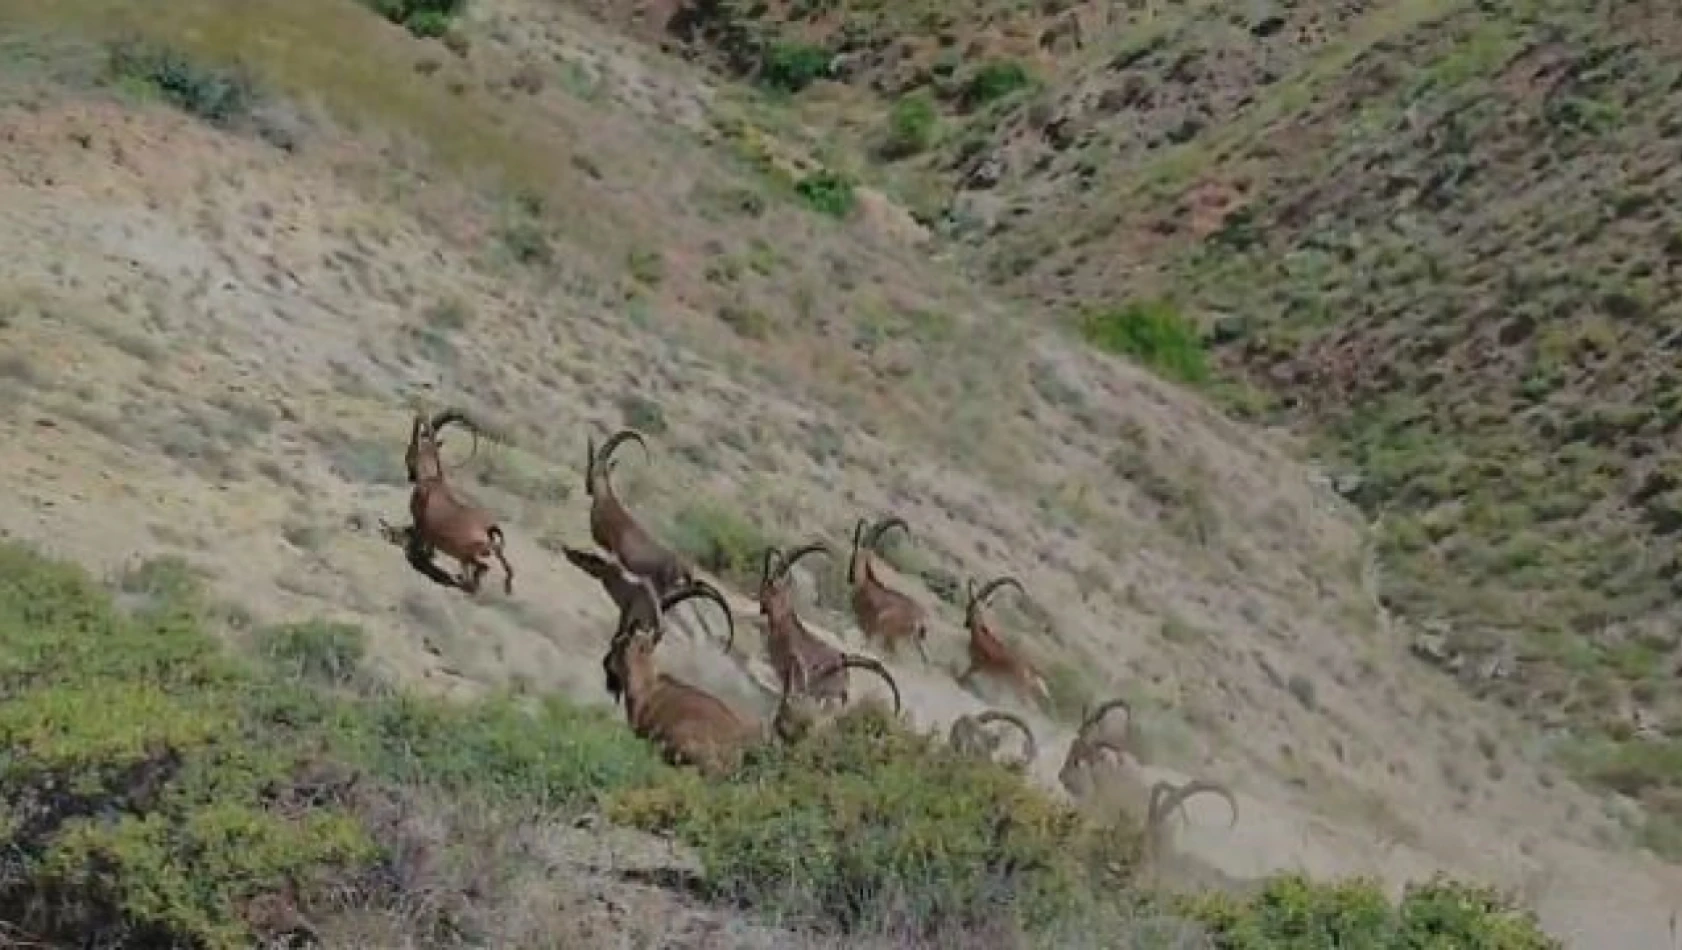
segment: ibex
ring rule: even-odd
[[[407,534],[406,553],[410,564],[434,581],[447,576],[432,562],[435,549],[457,559],[463,571],[453,584],[470,594],[476,593],[490,566],[486,558],[495,556],[505,574],[504,591],[512,594],[513,572],[504,552],[505,536],[494,515],[458,496],[445,480],[441,454],[440,430],[454,421],[468,427],[474,433],[474,454],[477,449],[478,427],[459,409],[444,409],[429,420],[418,412],[413,419],[411,438],[404,458],[409,481],[414,485],[410,497],[412,528]],[[401,537],[404,530],[381,524],[388,537]]]
[[[568,561],[597,580],[620,612],[643,609],[648,602],[643,579],[637,577],[616,560],[562,544],[562,551]],[[733,642],[735,627],[733,613],[722,593],[704,580],[694,579],[667,594],[684,594],[674,604],[693,596],[702,596],[721,606],[727,622],[727,644]]]
[[[1080,799],[1092,789],[1092,769],[1100,764],[1102,754],[1106,752],[1113,754],[1118,762],[1128,753],[1127,738],[1132,729],[1133,717],[1130,705],[1124,698],[1115,698],[1102,703],[1084,716],[1071,743],[1059,772],[1059,781],[1072,796]],[[1127,715],[1122,738],[1118,740],[1097,731],[1100,724],[1113,710],[1121,709]]]
[[[1025,594],[1023,587],[1016,579],[1007,575],[990,580],[978,590],[971,578],[967,584],[967,602],[965,610],[965,624],[969,634],[968,653],[968,666],[958,678],[959,685],[966,685],[978,674],[996,676],[1012,684],[1025,699],[1035,694],[1049,702],[1049,690],[1043,678],[1013,649],[1002,640],[983,616],[982,610],[991,595],[1002,586],[1010,586]]]
[[[875,574],[877,546],[885,533],[896,526],[910,532],[907,523],[897,516],[888,516],[867,529],[865,519],[859,519],[855,525],[848,567],[848,579],[851,592],[851,606],[860,629],[867,639],[880,643],[890,656],[896,656],[902,643],[908,640],[913,643],[925,663],[929,662],[926,646],[928,619],[926,609],[911,597],[884,584]]]
[[[693,578],[693,569],[673,551],[655,539],[625,507],[612,486],[613,452],[626,441],[634,441],[647,452],[646,442],[641,434],[631,429],[622,429],[614,434],[597,450],[592,436],[587,441],[586,491],[591,500],[589,519],[591,535],[596,544],[610,552],[633,574],[652,581],[662,595],[685,585]]]
[[[778,709],[769,727],[743,715],[712,694],[657,669],[653,653],[663,633],[661,608],[676,602],[669,596],[651,611],[624,611],[603,664],[623,694],[628,722],[636,735],[657,745],[666,761],[674,765],[692,765],[711,778],[728,775],[740,765],[744,754],[752,745],[775,738],[794,738],[809,728],[809,721],[791,705],[789,683],[785,681]],[[901,708],[898,687],[882,666],[865,658],[851,658],[873,666],[893,688],[896,716]],[[649,600],[654,600],[653,584],[646,584]],[[821,673],[828,675],[836,671],[828,666]]]
[[[1165,823],[1167,817],[1193,795],[1206,792],[1218,795],[1228,802],[1232,826],[1238,821],[1239,808],[1235,796],[1226,786],[1209,780],[1194,779],[1178,786],[1166,781],[1157,781],[1146,790],[1136,761],[1126,746],[1133,723],[1132,711],[1126,700],[1118,698],[1104,702],[1083,718],[1059,771],[1059,780],[1072,797],[1079,801],[1090,801],[1099,790],[1117,793],[1124,811],[1135,820],[1142,820],[1148,854],[1160,851],[1167,843]],[[1120,739],[1099,733],[1098,727],[1110,711],[1122,709],[1128,715]],[[1115,781],[1101,786],[1096,772],[1106,752],[1114,755]],[[1149,795],[1141,804],[1136,797],[1142,794]]]
[[[768,547],[764,553],[758,599],[766,631],[766,645],[772,667],[785,690],[801,697],[807,697],[826,705],[845,705],[848,698],[849,679],[846,670],[868,660],[858,655],[844,652],[808,630],[794,609],[789,571],[802,558],[812,554],[832,555],[825,542],[818,541],[799,546],[786,556],[775,546]],[[820,669],[834,670],[822,676],[815,675]]]
[[[1020,758],[1007,763],[1006,767],[1019,772],[1024,771],[1037,758],[1037,743],[1032,731],[1025,720],[1013,713],[1001,710],[986,710],[978,713],[962,715],[953,721],[948,736],[949,745],[961,755],[992,759],[1002,741],[1002,735],[987,730],[986,725],[995,722],[1007,722],[1020,730],[1024,738],[1024,749]]]
[[[619,619],[603,663],[606,689],[615,702],[627,701],[627,689],[615,657],[627,637],[639,630],[653,631],[656,644],[663,635],[665,615],[679,603],[696,598],[711,600],[724,611],[731,636],[735,633],[733,614],[724,595],[708,582],[697,580],[661,596],[655,591],[651,581],[632,577],[621,568],[615,601],[619,609]]]

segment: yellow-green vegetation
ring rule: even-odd
[[[424,927],[445,945],[474,945],[485,921],[472,910],[491,899],[439,893],[440,880],[417,881],[418,852],[483,849],[484,842],[466,833],[421,842],[402,817],[421,795],[444,796],[464,813],[517,805],[558,820],[590,808],[629,824],[668,831],[699,853],[707,895],[821,931],[1002,936],[1005,945],[1104,945],[1165,914],[1209,930],[1219,945],[1244,948],[1469,946],[1519,950],[1552,946],[1527,917],[1479,889],[1439,883],[1414,892],[1397,908],[1364,882],[1326,886],[1284,877],[1246,898],[1167,899],[1130,886],[1136,852],[1134,831],[1093,825],[995,766],[962,760],[872,711],[861,713],[795,747],[765,749],[729,781],[713,784],[658,763],[618,720],[552,700],[526,704],[507,697],[457,704],[400,693],[359,668],[364,648],[357,628],[319,620],[258,631],[259,663],[227,653],[204,627],[217,612],[179,561],[156,561],[122,579],[124,606],[82,571],[10,543],[0,547],[0,793],[9,871],[0,881],[0,913],[24,939],[208,947],[246,947],[254,931],[319,926],[352,909],[413,910],[426,886]]]

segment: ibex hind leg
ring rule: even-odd
[[[427,578],[442,586],[456,588],[461,586],[459,579],[438,566],[433,559],[433,550],[420,539],[418,533],[410,529],[408,533],[408,542],[405,546],[405,555],[410,566]]]
[[[493,526],[489,532],[492,543],[492,552],[496,558],[505,576],[504,583],[505,594],[512,594],[514,573],[510,564],[505,555],[505,538],[501,529]]]

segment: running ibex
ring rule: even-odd
[[[990,580],[978,590],[971,578],[967,584],[967,602],[965,610],[965,624],[969,634],[968,651],[968,666],[958,678],[959,685],[966,685],[978,674],[994,676],[1012,684],[1025,700],[1035,695],[1049,702],[1049,690],[1043,678],[1012,648],[1003,641],[984,617],[982,610],[993,593],[1003,586],[1010,586],[1025,594],[1023,587],[1015,578],[1007,575]]]
[[[1196,793],[1212,793],[1224,799],[1229,805],[1232,826],[1238,821],[1239,807],[1232,791],[1220,783],[1196,778],[1178,786],[1163,780],[1146,786],[1138,762],[1128,747],[1133,727],[1133,713],[1126,699],[1116,698],[1102,703],[1083,718],[1059,771],[1059,781],[1075,801],[1095,806],[1100,813],[1108,813],[1110,802],[1118,803],[1129,819],[1143,822],[1147,854],[1158,853],[1168,846],[1166,819]],[[1119,709],[1127,714],[1119,736],[1099,729],[1110,712]],[[1112,757],[1109,776],[1100,774],[1107,753]]]
[[[632,429],[623,429],[613,434],[597,451],[592,435],[588,438],[585,489],[591,500],[589,519],[591,536],[597,545],[610,552],[634,575],[649,579],[661,594],[684,587],[693,577],[693,568],[675,552],[654,538],[625,506],[616,493],[610,480],[614,466],[613,452],[626,441],[634,441],[647,452],[646,442],[641,434]]]
[[[430,578],[441,583],[448,581],[470,594],[476,593],[490,567],[487,558],[495,556],[505,574],[504,591],[511,594],[514,574],[504,552],[505,536],[494,514],[461,498],[446,482],[441,453],[441,429],[453,422],[468,427],[474,436],[473,455],[477,450],[479,428],[463,411],[449,407],[429,419],[417,412],[413,418],[411,438],[404,458],[408,477],[413,486],[410,497],[411,529],[407,531],[382,524],[381,528],[389,537],[405,539],[405,551],[411,565]],[[461,563],[462,574],[452,580],[433,561],[434,551],[441,551]]]
[[[1021,757],[1006,764],[1007,768],[1019,772],[1024,771],[1037,758],[1037,744],[1031,728],[1023,718],[1011,712],[1000,710],[986,710],[977,713],[962,715],[953,721],[948,736],[949,745],[960,754],[978,758],[992,759],[1002,742],[1002,736],[987,729],[989,723],[1004,722],[1015,726],[1024,736],[1024,747]]]
[[[619,609],[619,618],[603,662],[606,689],[615,702],[627,701],[628,694],[617,656],[627,638],[640,630],[652,631],[655,643],[664,635],[664,617],[678,603],[697,598],[710,600],[718,605],[725,614],[730,635],[734,634],[733,614],[724,595],[705,581],[692,581],[683,587],[660,595],[648,579],[638,579],[622,572],[620,579],[624,585],[621,596],[614,596]]]
[[[869,527],[863,518],[855,524],[848,567],[848,579],[851,590],[851,606],[861,631],[867,639],[880,643],[890,656],[896,656],[901,645],[908,640],[913,643],[925,663],[929,662],[926,646],[928,618],[926,609],[911,597],[884,584],[875,574],[875,561],[882,536],[896,526],[909,533],[907,522],[896,516],[888,516]]]
[[[785,681],[777,711],[769,725],[757,722],[710,693],[657,669],[653,654],[663,634],[663,611],[684,596],[702,596],[685,590],[660,601],[652,609],[623,611],[603,665],[609,673],[610,689],[622,694],[628,722],[636,735],[655,744],[669,764],[692,765],[711,778],[728,775],[740,765],[744,753],[755,744],[777,738],[795,739],[811,728],[811,716],[791,703],[790,683]],[[900,709],[899,689],[885,669],[865,657],[862,664],[843,659],[843,665],[871,665],[893,688],[896,716]],[[649,602],[655,600],[651,583],[644,582]],[[839,665],[816,671],[826,676],[837,672]]]
[[[1072,796],[1080,799],[1092,789],[1093,771],[1100,763],[1102,754],[1108,752],[1115,756],[1118,763],[1128,752],[1128,737],[1133,725],[1133,716],[1130,704],[1124,698],[1116,698],[1104,702],[1084,716],[1071,743],[1059,772],[1059,781]],[[1099,730],[1099,726],[1110,713],[1118,709],[1127,714],[1120,740]]]
[[[765,626],[766,646],[772,668],[787,692],[816,701],[821,705],[845,705],[848,700],[849,684],[848,669],[873,660],[845,652],[814,634],[804,625],[793,605],[790,571],[799,560],[813,554],[833,555],[824,541],[814,541],[796,548],[785,556],[779,548],[770,545],[764,552],[758,599]],[[821,676],[816,675],[820,669],[833,671]]]

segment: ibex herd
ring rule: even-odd
[[[722,650],[733,651],[736,621],[728,600],[718,588],[696,576],[695,567],[645,528],[618,496],[612,482],[616,450],[630,441],[649,454],[643,434],[628,428],[614,433],[599,447],[589,437],[584,478],[590,534],[600,553],[563,545],[566,560],[599,583],[619,614],[602,663],[606,691],[623,709],[632,732],[655,745],[670,763],[694,766],[709,777],[729,774],[756,743],[797,741],[849,703],[849,670],[866,670],[879,676],[892,692],[895,717],[901,712],[901,688],[880,660],[839,649],[806,627],[795,608],[790,572],[804,557],[835,554],[825,542],[816,539],[786,552],[774,545],[764,550],[757,599],[770,666],[779,685],[777,703],[768,722],[746,715],[715,695],[659,669],[655,656],[672,609],[685,601],[708,600],[723,610],[727,628]],[[504,573],[504,593],[512,593],[513,572],[505,554],[505,534],[495,515],[466,499],[446,481],[440,431],[453,422],[471,431],[476,455],[481,428],[467,413],[454,408],[413,418],[405,465],[410,483],[410,525],[399,527],[380,521],[384,537],[403,548],[410,566],[435,582],[476,595],[494,557]],[[891,515],[872,523],[862,518],[855,523],[846,574],[852,611],[862,636],[895,657],[908,641],[926,664],[930,614],[920,602],[882,582],[877,567],[882,539],[894,527],[911,533],[904,519]],[[1045,679],[998,634],[983,612],[993,594],[1006,586],[1026,595],[1019,580],[1007,575],[966,587],[967,665],[957,681],[964,686],[981,674],[1010,684],[1024,701],[1051,699]],[[1076,799],[1091,795],[1100,769],[1136,770],[1125,736],[1118,740],[1098,730],[1105,716],[1117,708],[1132,714],[1124,700],[1112,700],[1083,718],[1057,777]],[[988,727],[1005,722],[1023,734],[1023,752],[1004,766],[1022,773],[1037,759],[1038,744],[1028,721],[1013,712],[990,710],[958,717],[950,726],[947,744],[960,755],[992,759],[1004,739]],[[1236,823],[1237,803],[1229,789],[1211,782],[1194,781],[1178,787],[1160,782],[1151,785],[1141,819],[1154,842],[1167,815],[1192,795],[1204,790],[1226,797]],[[460,563],[460,575],[450,575],[433,561],[439,550]]]

